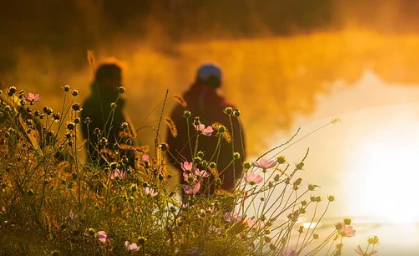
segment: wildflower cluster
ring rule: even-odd
[[[78,144],[80,125],[89,125],[90,119],[81,120],[79,115],[84,106],[74,101],[79,94],[67,85],[63,87],[65,97],[61,111],[56,111],[48,106],[42,106],[39,94],[22,92],[13,87],[0,95],[0,194],[0,255],[103,255],[219,255],[221,251],[225,255],[342,255],[343,240],[354,236],[356,232],[349,217],[338,223],[329,235],[322,237],[318,231],[318,225],[322,220],[328,207],[336,199],[330,195],[324,203],[321,196],[314,194],[318,186],[306,183],[298,174],[303,168],[308,152],[299,163],[292,165],[281,155],[272,150],[251,162],[245,161],[237,148],[232,152],[222,151],[223,141],[234,144],[234,127],[218,123],[206,125],[189,111],[185,111],[184,115],[191,130],[187,156],[178,156],[181,184],[173,188],[168,185],[172,178],[165,153],[172,154],[169,145],[157,140],[153,157],[148,146],[136,147],[127,123],[115,124],[120,130],[120,137],[117,143],[110,145],[105,130],[95,129],[96,143],[87,144],[95,148],[98,154],[96,160],[85,163],[80,156],[83,145]],[[235,178],[234,188],[229,191],[222,189],[222,184],[227,180],[225,170],[231,166],[236,168],[240,162],[243,171]],[[375,255],[378,237],[370,237],[366,250],[359,246],[354,250],[360,255]],[[216,141],[215,148],[211,151],[201,149],[201,139]],[[220,167],[218,161],[221,154],[228,154],[232,160],[227,167]],[[238,118],[241,114],[238,109],[228,108],[224,112],[230,118]],[[326,209],[319,214],[321,203],[326,204]],[[187,106],[178,96],[176,100]]]

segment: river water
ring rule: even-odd
[[[303,184],[315,183],[321,186],[316,193],[326,198],[330,194],[335,195],[337,199],[329,210],[320,230],[326,234],[333,229],[335,223],[345,217],[351,217],[357,233],[355,237],[344,240],[344,255],[353,255],[357,245],[366,246],[368,237],[376,235],[381,239],[377,249],[381,256],[399,255],[414,256],[419,255],[419,207],[417,203],[417,181],[419,177],[419,166],[416,160],[419,154],[419,91],[418,87],[387,83],[371,71],[366,70],[359,80],[348,86],[341,81],[336,81],[330,94],[317,97],[318,106],[314,114],[298,117],[292,130],[296,131],[301,126],[301,132],[297,139],[338,117],[341,123],[328,126],[312,134],[283,152],[290,162],[298,163],[305,153],[307,148],[310,148],[310,153],[300,174],[303,179]],[[277,139],[282,141],[291,136],[293,132],[289,134],[279,133]],[[276,145],[281,143],[271,143]]]

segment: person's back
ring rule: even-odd
[[[120,98],[119,91],[122,85],[122,67],[116,62],[101,64],[97,69],[95,75],[95,79],[92,83],[91,88],[91,95],[83,102],[82,106],[81,117],[83,121],[82,130],[83,135],[86,140],[86,147],[88,154],[88,162],[93,165],[98,166],[102,166],[105,162],[102,156],[102,150],[105,148],[113,149],[122,143],[127,143],[121,134],[124,130],[130,131],[130,125],[126,117],[123,112],[124,104],[124,99]]]
[[[204,153],[204,159],[208,162],[212,161],[216,163],[219,176],[221,183],[219,188],[224,190],[231,191],[234,189],[237,179],[241,177],[243,160],[246,156],[243,130],[236,117],[224,113],[225,109],[229,107],[234,111],[235,107],[224,99],[220,94],[218,89],[221,85],[221,70],[216,66],[212,64],[205,64],[199,68],[196,80],[189,90],[183,95],[183,99],[188,103],[186,109],[181,106],[176,106],[172,113],[171,117],[178,131],[176,137],[171,136],[168,132],[167,142],[170,150],[169,159],[179,170],[182,170],[180,164],[186,161],[191,162],[195,151],[195,136],[197,128],[193,123],[197,122],[196,117],[199,117],[199,122],[206,127],[213,125],[217,130],[217,126],[222,125],[226,127],[229,133],[234,135],[231,142],[227,136],[222,137],[220,146],[217,150],[218,139],[214,137],[217,131],[213,131],[212,136],[206,136],[200,135],[197,150]],[[208,179],[211,186],[204,187],[202,193],[214,193],[214,178],[212,174]],[[185,110],[191,111],[192,116],[187,121],[183,114]],[[240,153],[241,158],[233,162],[233,151]],[[187,184],[183,179],[182,184]],[[191,140],[189,145],[189,137],[190,135]],[[188,135],[188,125],[189,127],[189,136]],[[233,128],[231,127],[230,118]]]

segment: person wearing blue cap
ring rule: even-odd
[[[243,128],[236,117],[231,116],[233,127],[231,127],[229,115],[225,113],[227,108],[235,113],[239,113],[234,105],[229,102],[221,95],[220,90],[223,80],[221,68],[217,64],[211,63],[204,63],[198,68],[195,80],[188,91],[183,94],[183,98],[187,104],[186,108],[179,105],[175,107],[170,116],[174,123],[177,129],[177,136],[173,136],[169,131],[167,134],[167,142],[169,146],[169,159],[174,166],[181,172],[183,172],[182,165],[185,161],[192,162],[192,155],[195,150],[195,138],[197,132],[201,132],[197,151],[204,153],[203,160],[216,162],[216,174],[212,173],[203,183],[200,189],[199,193],[210,194],[214,193],[216,189],[233,192],[236,183],[242,174],[242,169],[243,161],[246,157],[246,152],[244,138]],[[221,139],[220,152],[217,152],[217,146],[218,140],[214,137],[220,125],[226,126],[229,134],[235,135],[229,139]],[[233,164],[233,149],[241,155]],[[185,110],[190,111],[191,115],[188,119],[188,124],[184,115]],[[199,163],[196,167],[201,170],[206,168]],[[181,184],[186,185],[187,181],[182,177]],[[188,128],[191,139],[191,143],[189,143]],[[212,126],[215,129],[212,133],[212,128],[207,128]],[[206,133],[202,128],[207,127]]]

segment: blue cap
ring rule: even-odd
[[[214,76],[220,80],[221,82],[222,78],[222,73],[221,69],[217,64],[211,63],[203,63],[198,69],[197,74],[197,78],[201,80],[206,81],[209,77]]]

